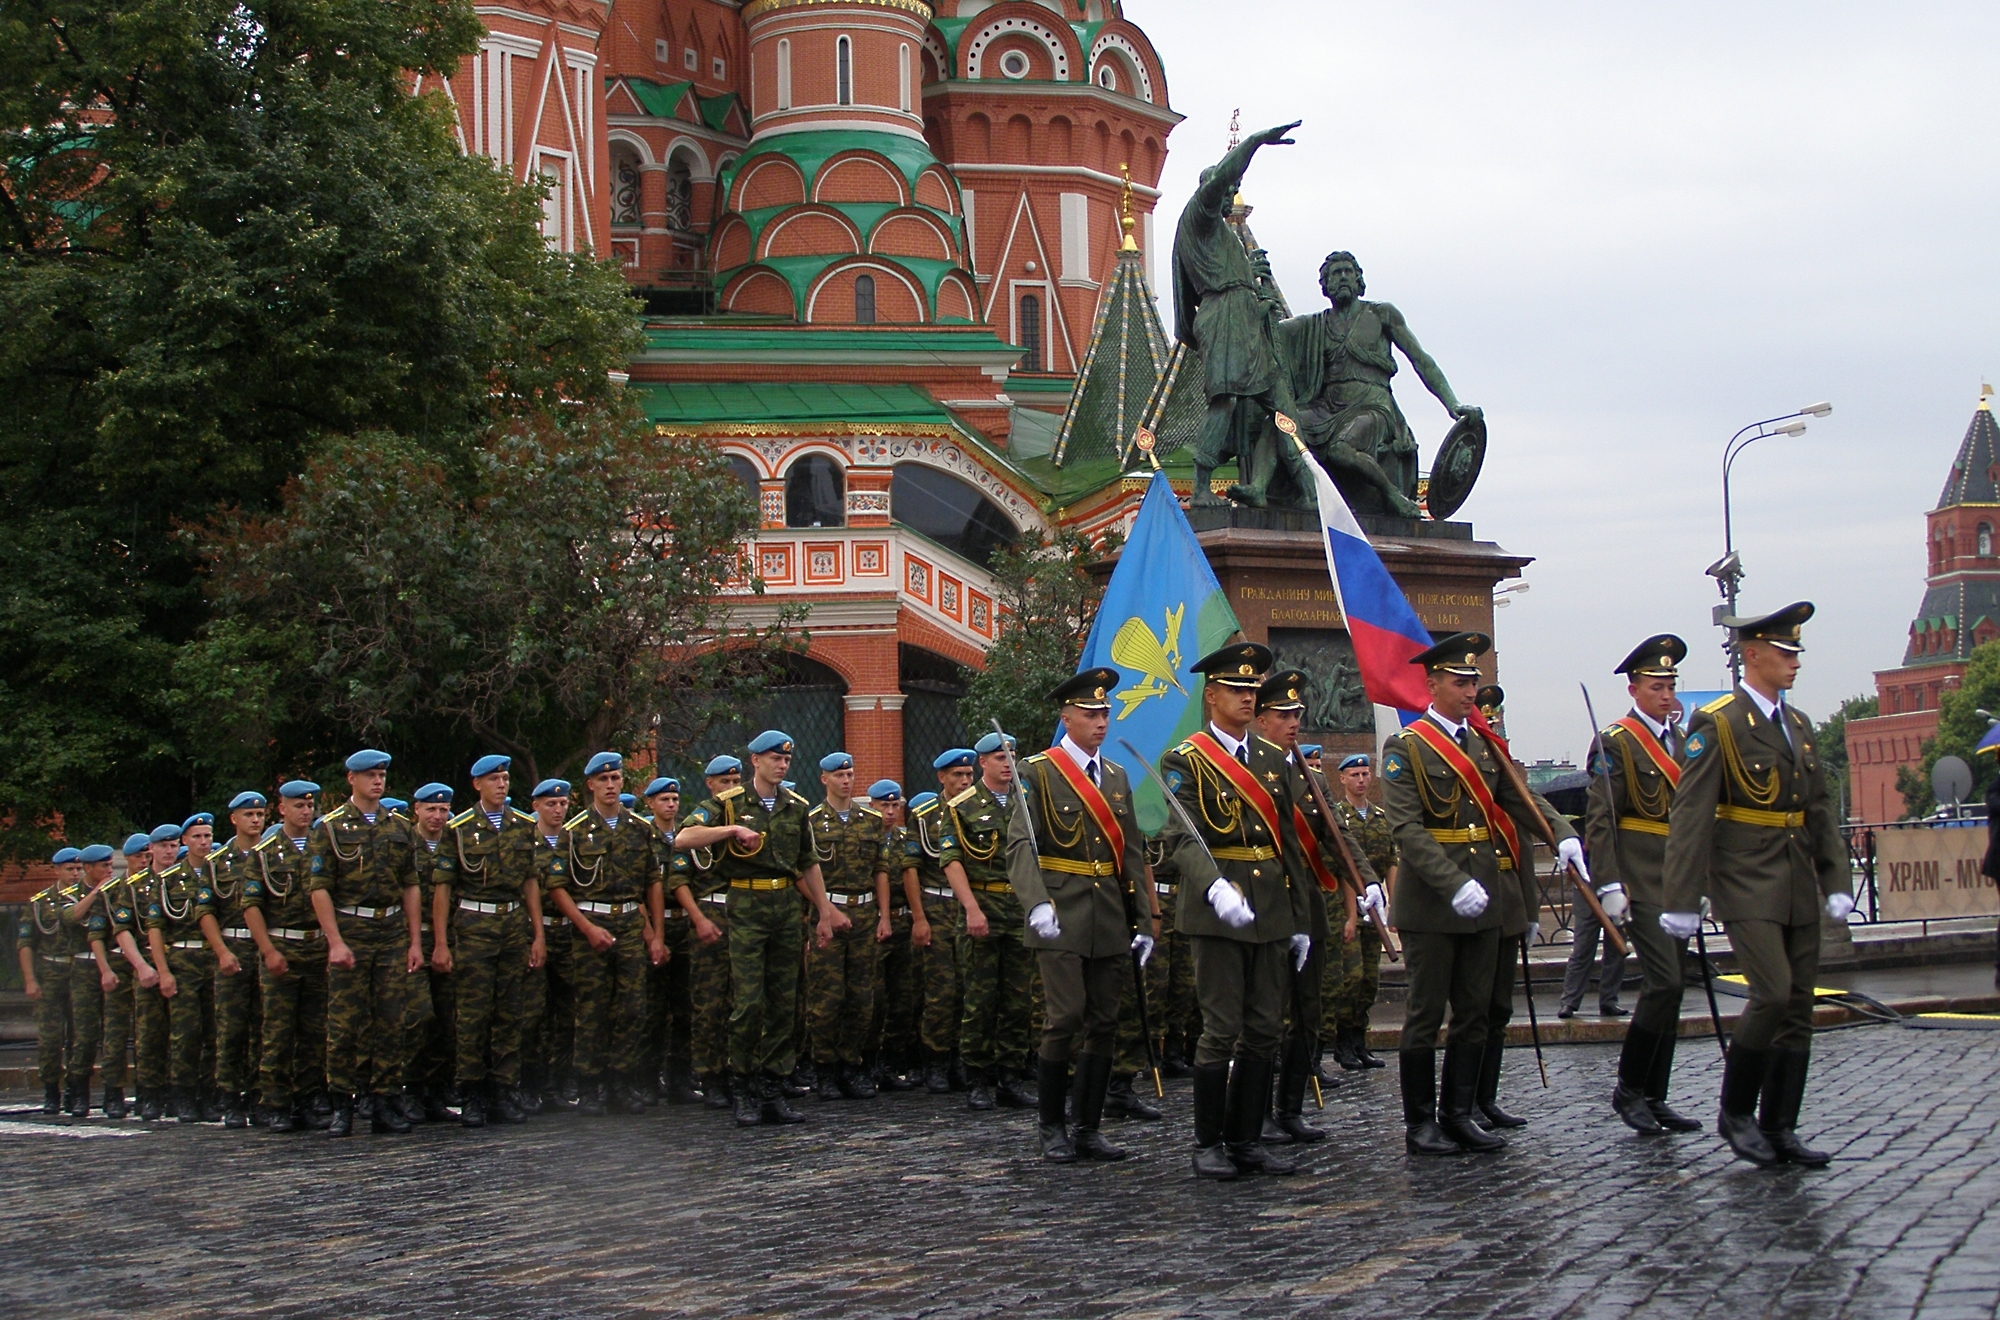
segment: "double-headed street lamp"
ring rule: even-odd
[[[1823,401],[1809,405],[1792,413],[1754,422],[1740,429],[1726,445],[1722,465],[1722,488],[1726,554],[1704,571],[1716,579],[1725,602],[1715,607],[1712,616],[1717,626],[1726,626],[1725,620],[1736,617],[1739,588],[1745,570],[1734,545],[1730,485],[1731,470],[1736,459],[1752,442],[1777,435],[1798,436],[1806,431],[1808,417],[1824,418],[1832,412],[1832,404]],[[1741,679],[1740,659],[1725,637],[1724,645],[1733,683]]]

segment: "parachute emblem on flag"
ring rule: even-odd
[[[1142,677],[1138,683],[1115,694],[1124,705],[1117,717],[1122,721],[1148,699],[1162,696],[1171,689],[1187,694],[1176,674],[1181,662],[1179,635],[1186,610],[1184,601],[1164,614],[1164,641],[1137,615],[1127,618],[1114,636],[1110,652],[1112,661],[1122,669],[1137,671]]]

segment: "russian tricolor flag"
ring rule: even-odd
[[[1421,715],[1430,703],[1424,671],[1411,660],[1431,647],[1434,641],[1364,533],[1335,484],[1316,461],[1307,460],[1314,477],[1330,576],[1353,644],[1367,696],[1383,715],[1388,707],[1404,725]]]

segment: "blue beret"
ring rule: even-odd
[[[1372,761],[1369,755],[1365,753],[1354,753],[1345,757],[1340,761],[1338,769],[1342,771],[1359,766],[1372,766]]]
[[[793,749],[792,740],[789,735],[781,731],[773,729],[762,732],[748,744],[748,749],[753,755],[774,752],[792,753]]]
[[[939,771],[954,768],[973,768],[976,763],[976,752],[969,748],[954,748],[941,753],[933,760],[933,769]]]
[[[177,860],[187,856],[189,850],[185,844],[178,847],[176,854]]]
[[[510,769],[511,759],[505,756],[490,754],[480,758],[473,763],[470,770],[470,776],[475,779],[497,771]]]
[[[113,851],[110,846],[100,843],[90,845],[79,851],[78,860],[86,864],[96,864],[111,860],[113,856]]]
[[[567,781],[556,778],[549,778],[538,783],[532,791],[531,800],[554,796],[568,797],[572,788]]]
[[[419,803],[443,803],[448,804],[453,800],[454,791],[451,787],[440,782],[432,782],[424,785],[415,791],[412,799]]]
[[[602,751],[591,756],[586,764],[585,775],[586,779],[593,777],[600,773],[611,770],[622,770],[622,756],[614,752]]]
[[[1300,744],[1297,749],[1300,755],[1307,758],[1320,755],[1323,749],[1321,744]]]
[[[867,791],[868,798],[875,801],[889,801],[900,800],[902,796],[902,788],[896,781],[884,778],[870,785]]]
[[[66,846],[55,853],[51,859],[52,864],[61,865],[80,860],[80,851],[72,846]]]
[[[127,838],[123,845],[123,852],[129,857],[145,851],[150,843],[150,836],[145,833],[134,833]]]
[[[252,790],[247,790],[234,796],[228,804],[228,810],[232,812],[241,809],[263,807],[268,806],[268,801],[263,794]]]
[[[395,797],[385,797],[380,800],[380,807],[393,811],[403,811],[410,805],[406,800]]]
[[[704,770],[704,777],[715,777],[731,773],[740,773],[742,767],[739,759],[728,755],[718,755],[709,761]]]
[[[910,799],[908,804],[913,811],[937,800],[938,796],[935,792],[926,791]]]
[[[819,763],[819,767],[822,772],[830,773],[854,768],[854,762],[851,755],[843,751],[830,753],[822,758]]]
[[[391,754],[375,749],[363,749],[349,756],[345,762],[345,769],[350,772],[359,772],[372,770],[388,766],[392,760]]]
[[[654,779],[648,783],[643,792],[643,796],[648,799],[665,792],[680,793],[680,785],[678,779],[672,777],[662,776]]]
[[[629,807],[635,806],[637,800],[634,794],[628,793],[620,793],[619,800],[622,806]]]
[[[797,785],[796,781],[781,781],[780,787],[786,790],[792,790],[796,789]]]
[[[197,812],[183,822],[181,828],[184,832],[198,825],[207,825],[212,827],[214,823],[214,817],[211,813],[203,812]]]
[[[1003,748],[1003,739],[1001,734],[996,731],[988,733],[978,740],[974,747],[975,753],[982,756],[998,752]],[[1009,737],[1004,740],[1006,746],[1014,746],[1014,740]]]
[[[291,799],[306,797],[321,792],[320,786],[316,782],[300,779],[295,779],[286,782],[279,787],[280,797]]]
[[[151,843],[160,843],[178,840],[183,835],[183,827],[169,823],[157,826],[148,836]]]

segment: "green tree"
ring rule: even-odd
[[[541,240],[538,193],[456,149],[451,108],[437,95],[409,96],[409,74],[445,71],[476,48],[482,27],[467,0],[12,0],[0,8],[0,124],[20,126],[0,151],[0,550],[10,568],[0,620],[0,853],[40,853],[59,816],[75,838],[183,814],[219,742],[289,734],[300,714],[287,705],[250,726],[222,726],[175,692],[287,690],[291,647],[264,629],[180,658],[211,619],[200,581],[200,538],[184,534],[229,508],[265,514],[332,439],[392,434],[460,482],[493,425],[573,406],[611,406],[607,372],[624,363],[637,335],[631,295],[610,265],[549,251]]]
[[[985,657],[985,668],[972,677],[960,702],[961,719],[973,738],[990,731],[995,718],[1027,750],[1038,750],[1051,744],[1057,717],[1045,694],[1075,673],[1103,592],[1106,578],[1089,572],[1089,565],[1116,551],[1119,540],[1114,536],[1095,543],[1075,532],[1061,531],[1052,538],[1036,535],[996,557],[991,567],[1005,626]]]
[[[1875,696],[1857,695],[1844,700],[1834,715],[1817,726],[1816,741],[1820,751],[1820,760],[1841,809],[1844,819],[1851,807],[1849,788],[1851,780],[1845,736],[1845,725],[1851,719],[1872,718],[1878,714],[1878,700]]]
[[[1974,771],[1974,785],[1969,800],[1978,801],[1995,772],[1994,756],[1976,754],[1976,746],[1988,731],[1989,722],[1978,710],[2000,711],[2000,642],[1989,642],[1975,648],[1969,657],[1966,675],[1958,688],[1946,690],[1940,699],[1938,732],[1922,744],[1922,760],[1920,768],[1903,767],[1898,769],[1896,787],[1904,798],[1906,817],[1917,818],[1930,814],[1938,806],[1929,781],[1939,758],[1948,754],[1960,756]]]

